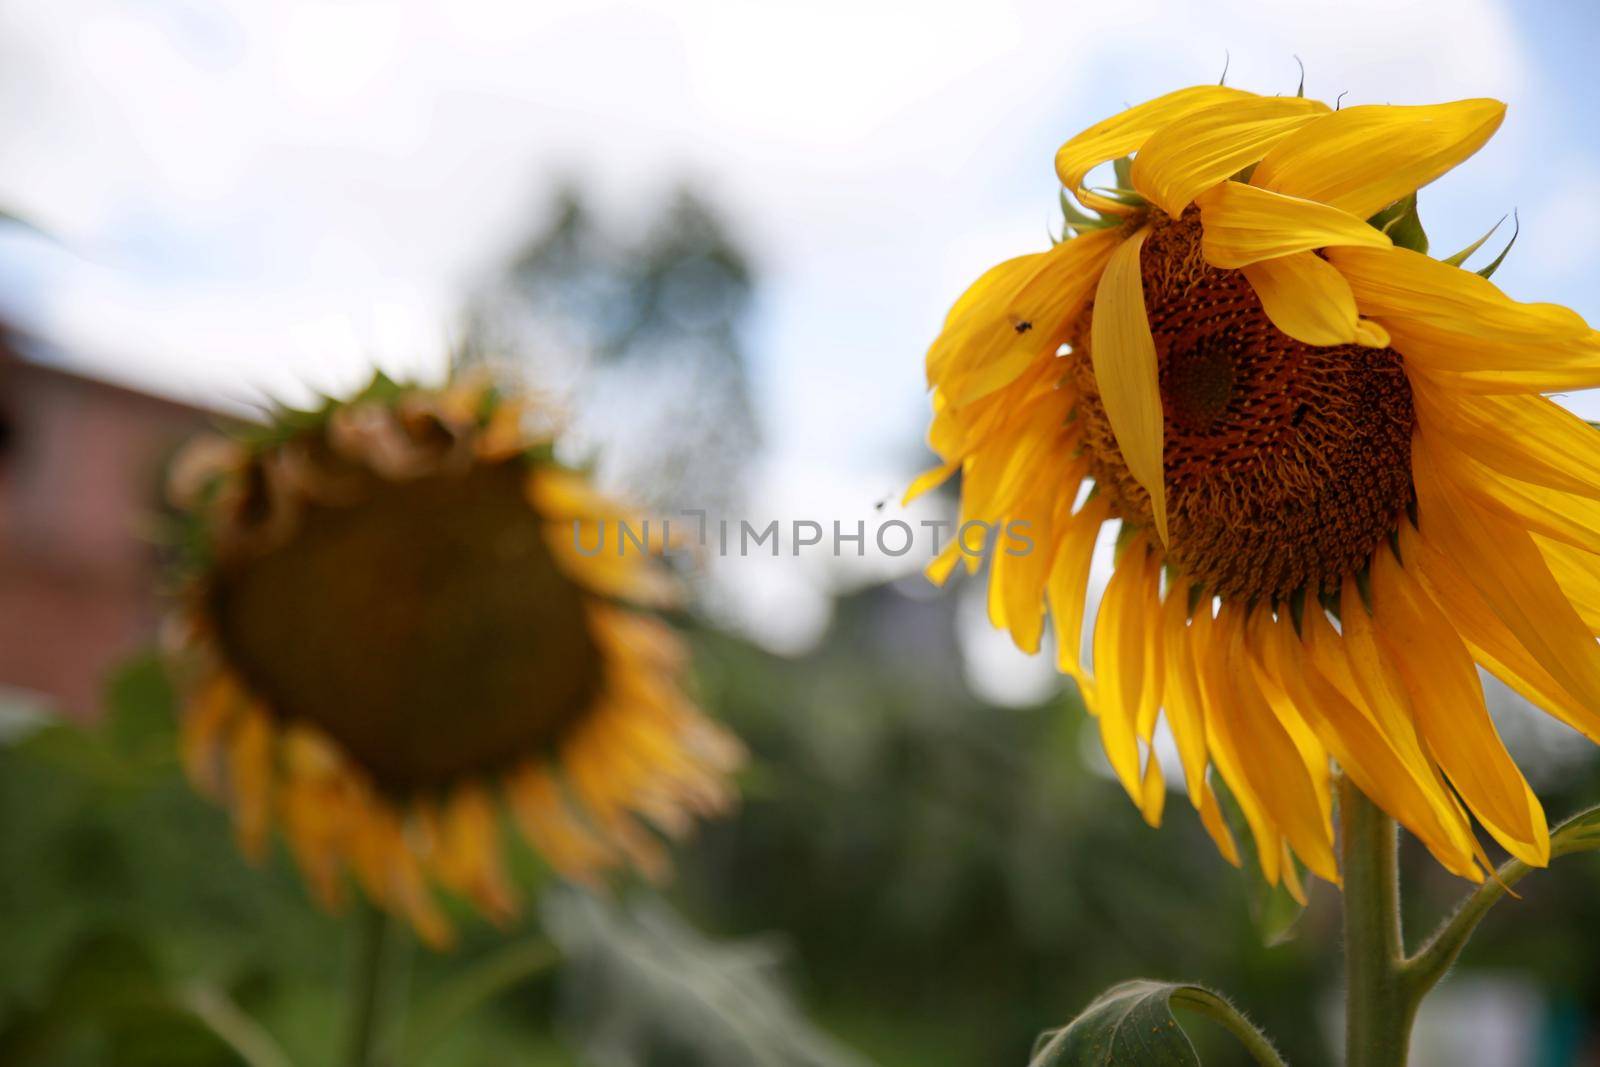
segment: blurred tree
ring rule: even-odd
[[[499,275],[469,303],[466,351],[508,361],[536,388],[567,394],[575,410],[574,428],[580,440],[605,449],[601,469],[641,500],[661,508],[701,507],[720,512],[737,500],[741,473],[759,438],[751,401],[745,334],[754,285],[751,267],[716,212],[702,196],[684,187],[670,197],[641,237],[618,237],[602,224],[576,186],[557,191],[548,224],[524,243]]]

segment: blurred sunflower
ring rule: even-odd
[[[1600,336],[1567,308],[1513,301],[1462,263],[1483,241],[1443,262],[1427,256],[1414,193],[1477,151],[1501,124],[1505,106],[1482,98],[1434,106],[1344,107],[1210,86],[1184,89],[1133,108],[1070,139],[1055,157],[1070,229],[1051,250],[1009,260],[988,271],[956,302],[926,360],[935,411],[929,441],[945,463],[913,484],[911,496],[961,470],[961,520],[1029,522],[1037,548],[1025,557],[996,553],[990,567],[989,614],[1026,652],[1038,651],[1048,604],[1062,670],[1078,680],[1118,779],[1152,825],[1159,822],[1166,788],[1150,739],[1163,713],[1176,741],[1190,798],[1224,855],[1240,862],[1208,776],[1214,767],[1243,810],[1266,878],[1302,892],[1292,857],[1334,882],[1329,762],[1423,841],[1449,871],[1480,881],[1487,863],[1471,818],[1511,853],[1538,866],[1550,855],[1545,813],[1502,743],[1485,705],[1477,665],[1594,741],[1600,730],[1600,433],[1541,394],[1600,385]],[[1091,663],[1079,661],[1090,560],[1102,523],[1120,522],[1116,564],[1093,625]],[[1115,160],[1116,187],[1087,188],[1089,173]],[[947,550],[929,569],[942,583],[962,556]]]
[[[243,851],[259,857],[276,822],[318,899],[331,908],[341,903],[348,872],[373,902],[407,918],[426,941],[443,946],[453,935],[434,890],[456,893],[498,922],[518,909],[502,856],[502,812],[558,873],[583,881],[626,862],[654,876],[666,862],[660,839],[729,804],[739,745],[691,704],[679,688],[686,650],[668,626],[644,610],[671,602],[675,585],[648,549],[595,551],[604,523],[624,516],[551,456],[552,427],[531,427],[539,412],[480,384],[413,390],[380,378],[355,399],[312,412],[286,412],[252,437],[198,441],[173,467],[172,490],[187,519],[181,641],[189,684],[182,734],[184,764],[195,784],[230,807]]]

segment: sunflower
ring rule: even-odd
[[[1484,242],[1446,260],[1430,258],[1415,211],[1415,192],[1476,152],[1500,126],[1505,105],[1481,98],[1431,106],[1345,107],[1211,86],[1178,90],[1100,123],[1064,143],[1055,159],[1070,227],[1059,244],[994,266],[956,302],[926,359],[934,411],[929,442],[944,462],[912,485],[912,496],[961,471],[961,520],[1029,524],[1038,548],[1026,555],[993,555],[988,613],[1027,652],[1037,652],[1049,611],[1061,670],[1077,680],[1117,778],[1152,826],[1160,821],[1166,788],[1151,737],[1163,716],[1175,740],[1190,800],[1226,858],[1241,862],[1213,788],[1218,776],[1240,806],[1266,879],[1302,893],[1296,863],[1335,883],[1330,781],[1333,766],[1419,838],[1448,871],[1481,881],[1488,863],[1474,823],[1513,855],[1538,866],[1550,858],[1546,815],[1499,736],[1485,704],[1478,667],[1594,741],[1600,731],[1600,433],[1543,394],[1600,385],[1600,335],[1566,307],[1515,301],[1461,263]],[[1117,522],[1116,563],[1093,623],[1089,660],[1080,658],[1091,555],[1103,524]],[[937,582],[978,559],[947,550],[928,569]],[[1089,173],[1114,161],[1115,187],[1087,187]]]
[[[453,934],[436,891],[454,893],[497,922],[512,918],[518,904],[502,853],[504,815],[558,874],[589,881],[622,864],[656,876],[666,863],[661,835],[675,836],[731,801],[728,775],[739,759],[738,743],[704,717],[679,688],[687,657],[679,637],[648,610],[671,603],[675,584],[650,555],[662,547],[597,552],[597,538],[621,513],[551,457],[551,427],[531,427],[539,412],[478,383],[414,390],[380,378],[355,399],[313,412],[288,412],[250,437],[198,441],[173,468],[174,499],[185,508],[187,534],[179,632],[188,695],[181,729],[184,766],[197,787],[228,805],[243,852],[259,858],[276,823],[318,900],[339,907],[351,877],[372,902],[407,918],[426,942],[444,946]]]

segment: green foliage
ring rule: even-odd
[[[343,1046],[348,978],[357,945],[345,918],[317,911],[281,851],[258,869],[239,858],[224,814],[192,794],[177,766],[172,685],[155,657],[140,657],[112,678],[104,723],[92,731],[50,720],[19,720],[0,732],[0,1042],[0,1063],[22,1067],[235,1067],[253,1038],[274,1050],[271,1057],[250,1062],[331,1067]],[[410,1025],[391,1045],[397,1061],[415,1067],[464,1067],[511,1061],[529,1067],[674,1063],[840,1067],[862,1063],[815,1030],[779,985],[772,959],[757,968],[749,949],[717,946],[672,916],[667,904],[641,891],[626,910],[564,890],[548,908],[551,930],[577,961],[556,979],[549,942],[463,917],[465,945],[439,956],[406,943],[399,966],[412,977]],[[635,1059],[602,1058],[596,1042],[624,1016],[639,1040],[674,1035],[680,1060],[658,1059],[656,1045],[639,1044]],[[524,851],[516,863],[536,883],[532,857]]]
[[[1502,216],[1495,224],[1478,239],[1456,253],[1441,260],[1448,265],[1459,267],[1491,237],[1505,221],[1506,216]]]
[[[1275,886],[1267,884],[1263,877],[1249,879],[1251,910],[1264,945],[1269,948],[1283,943],[1295,937],[1308,907],[1296,900],[1281,883]]]
[[[610,1067],[596,1043],[609,1022],[625,1018],[636,1058],[692,1031],[709,1044],[646,1064],[713,1063],[732,1055],[727,1018],[697,1013],[747,991],[754,1020],[736,1022],[733,1034],[786,1032],[806,1014],[884,1067],[1025,1063],[1040,1027],[1131,974],[1201,975],[1237,996],[1281,1043],[1289,1063],[1326,1062],[1316,1005],[1338,988],[1336,893],[1315,890],[1290,942],[1264,947],[1256,875],[1223,864],[1186,805],[1174,802],[1160,831],[1147,829],[1100,764],[1092,723],[1070,695],[1020,710],[988,707],[966,688],[954,635],[953,600],[879,587],[840,599],[833,628],[818,649],[798,658],[775,657],[723,632],[698,633],[701,696],[753,749],[742,810],[679,847],[671,906],[691,927],[653,903],[575,903],[574,935],[552,922],[548,934],[589,962],[566,972],[537,971],[518,958],[539,951],[532,931],[461,921],[466,943],[449,956],[410,951],[414,1035],[401,1041],[409,1067],[461,1067],[514,1062],[525,1067]],[[221,999],[256,1021],[297,1067],[329,1066],[341,1048],[352,945],[344,919],[316,911],[281,852],[257,869],[238,857],[225,815],[191,793],[173,759],[171,688],[157,663],[145,658],[117,675],[102,729],[19,722],[0,734],[0,1063],[34,1067],[153,1063],[237,1067],[238,1055],[188,1008]],[[1581,856],[1536,879],[1478,931],[1464,964],[1524,974],[1582,1017],[1600,1015],[1600,980],[1584,930],[1600,928],[1600,864]],[[1430,929],[1463,886],[1410,844],[1406,849],[1411,929]],[[1206,1064],[1240,1063],[1226,1031],[1204,1024],[1189,1031]],[[1552,811],[1600,794],[1593,772],[1540,791]],[[1560,851],[1600,839],[1600,816],[1557,830]],[[807,1040],[849,1058],[813,1028]],[[1180,1018],[1205,1009],[1177,996]]]
[[[1520,220],[1515,211],[1513,212],[1514,230],[1513,235],[1505,247],[1489,264],[1479,270],[1478,274],[1486,279],[1490,279],[1499,268],[1511,250],[1520,234]]]
[[[834,627],[821,647],[797,661],[766,655],[724,635],[704,634],[699,647],[704,696],[752,747],[758,777],[735,821],[707,826],[703,845],[685,858],[681,891],[692,916],[738,936],[778,928],[792,938],[819,1017],[843,1038],[889,1067],[1025,1062],[1041,1023],[1131,974],[1201,974],[1256,1007],[1293,1057],[1311,1063],[1323,1054],[1309,991],[1330,985],[1336,973],[1324,959],[1326,908],[1307,914],[1318,935],[1266,950],[1250,909],[1255,872],[1240,873],[1221,861],[1188,804],[1170,803],[1164,827],[1150,831],[1103,766],[1093,722],[1072,694],[1026,708],[994,708],[973,696],[962,674],[950,596],[916,596],[885,586],[838,600]]]
[[[1116,183],[1116,187],[1121,190],[1132,191],[1134,187],[1131,175],[1133,158],[1131,155],[1125,155],[1113,161],[1113,166]]]
[[[1261,1067],[1285,1067],[1272,1043],[1221,996],[1199,985],[1136,980],[1123,983],[1104,993],[1062,1030],[1041,1035],[1029,1067],[1200,1067],[1201,1060],[1191,1040],[1174,1015],[1173,1008],[1181,1005],[1204,1015],[1228,1031]]]
[[[170,688],[157,662],[146,657],[120,672],[110,686],[107,720],[94,732],[55,722],[12,734],[0,750],[0,957],[0,1062],[22,1064],[230,1064],[236,1062],[223,1044],[181,1004],[183,988],[212,985],[232,990],[257,1011],[271,1015],[280,998],[301,981],[336,978],[339,957],[328,958],[327,946],[341,943],[336,923],[305,908],[303,892],[280,863],[258,872],[237,859],[224,817],[195,798],[180,779],[175,756]],[[308,1016],[298,1022],[310,1042],[326,1040],[329,1032]]]
[[[1063,213],[1064,225],[1061,240],[1068,240],[1080,233],[1113,227],[1121,224],[1122,220],[1114,215],[1098,215],[1081,209],[1066,191],[1062,190],[1059,195],[1060,206]]]
[[[1193,1045],[1172,1014],[1171,995],[1183,986],[1135,979],[1108,990],[1062,1030],[1043,1036],[1029,1067],[1111,1067],[1122,1064],[1141,1067],[1199,1067],[1200,1062]]]
[[[1552,846],[1553,855],[1564,855],[1584,851],[1600,850],[1600,806],[1579,814],[1564,822],[1553,835]]]
[[[1453,266],[1462,266],[1468,258],[1484,245],[1505,221],[1504,215],[1485,234],[1458,252],[1441,261]],[[1514,225],[1514,233],[1505,247],[1493,261],[1476,272],[1487,279],[1492,277],[1502,263],[1513,246],[1520,233],[1520,220],[1513,211]]]
[[[587,1056],[597,1064],[638,1067],[674,1064],[697,1067],[866,1067],[866,1062],[816,1031],[780,986],[782,952],[771,940],[718,945],[692,929],[659,899],[641,895],[621,904],[570,891],[547,895],[543,908],[547,927],[567,958],[562,978],[569,1016]]]
[[[1370,224],[1387,234],[1396,246],[1427,255],[1429,243],[1418,213],[1417,195],[1412,193],[1381,211],[1368,220]]]

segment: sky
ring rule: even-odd
[[[462,297],[498,266],[557,181],[580,180],[619,219],[688,180],[713,197],[752,257],[761,281],[749,345],[766,448],[751,511],[766,518],[857,518],[918,469],[914,443],[927,416],[921,358],[952,298],[990,263],[1045,246],[1057,217],[1053,150],[1075,131],[1136,101],[1228,72],[1228,83],[1263,92],[1294,92],[1302,60],[1309,96],[1407,104],[1490,95],[1511,105],[1503,130],[1480,154],[1423,194],[1423,217],[1439,251],[1462,247],[1515,207],[1522,237],[1497,279],[1514,297],[1561,301],[1600,321],[1600,146],[1592,104],[1600,17],[1588,5],[1460,0],[1411,2],[1139,4],[702,0],[620,3],[369,0],[140,0],[0,0],[0,202],[56,234],[61,244],[0,237],[0,308],[56,344],[73,367],[203,403],[233,404],[354,383],[374,361],[398,371],[438,366]],[[774,644],[799,644],[827,618],[814,586],[838,577],[779,562],[740,573],[747,616],[765,619]],[[1002,648],[971,638],[992,689],[1042,684]]]

